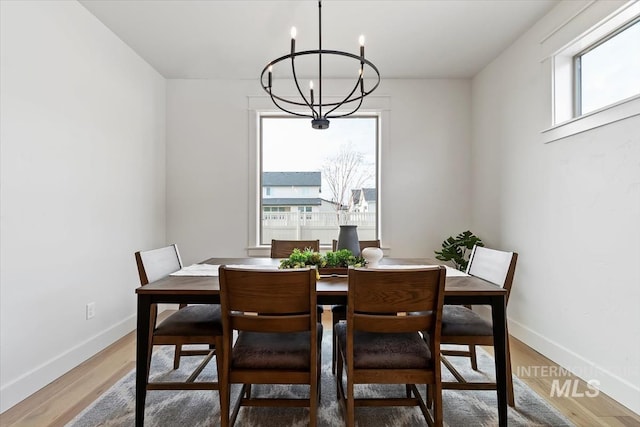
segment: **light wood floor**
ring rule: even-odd
[[[31,426],[35,427],[54,426],[63,426],[117,381],[135,367],[135,333],[130,333],[106,349],[7,411],[0,415],[0,426]],[[577,378],[548,374],[559,367],[554,363],[516,339],[511,339],[511,350],[513,369],[526,384],[578,426],[640,426],[640,417],[602,393],[595,397],[550,397],[554,378],[562,383],[566,380]],[[324,326],[331,328],[330,310],[325,310],[323,321]],[[576,390],[583,392],[587,389],[587,385],[580,380]]]

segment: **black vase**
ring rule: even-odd
[[[337,246],[337,250],[346,249],[350,250],[355,257],[360,256],[360,249],[359,240],[357,232],[357,225],[340,225],[340,229]]]

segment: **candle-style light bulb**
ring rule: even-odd
[[[364,57],[364,47],[365,39],[364,35],[360,35],[359,39],[360,49],[360,55],[363,59]]]
[[[311,79],[309,83],[310,93],[310,103],[313,107],[314,101],[314,92],[313,88],[314,88],[313,82]]]
[[[313,82],[314,81],[310,80],[309,85],[310,89],[313,90],[314,86]]]
[[[273,68],[271,64],[268,68],[268,87],[271,88],[272,86],[272,70]]]
[[[291,30],[291,53],[294,53],[295,51],[295,40],[297,33],[297,31],[295,27],[292,27]]]

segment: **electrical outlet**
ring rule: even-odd
[[[86,319],[88,320],[94,317],[95,315],[95,302],[91,302],[86,305]]]

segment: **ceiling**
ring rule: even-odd
[[[81,4],[166,78],[203,79],[257,79],[266,63],[290,52],[290,26],[297,26],[296,51],[318,49],[318,3],[310,0],[273,1],[269,0],[125,0],[79,0]],[[325,0],[322,4],[322,49],[342,50],[358,54],[358,36],[363,33],[366,38],[366,57],[378,67],[383,78],[468,78],[473,76],[559,2],[556,0],[404,0],[376,1],[354,0]],[[337,68],[323,73],[329,77],[345,77],[353,70],[341,71]]]

